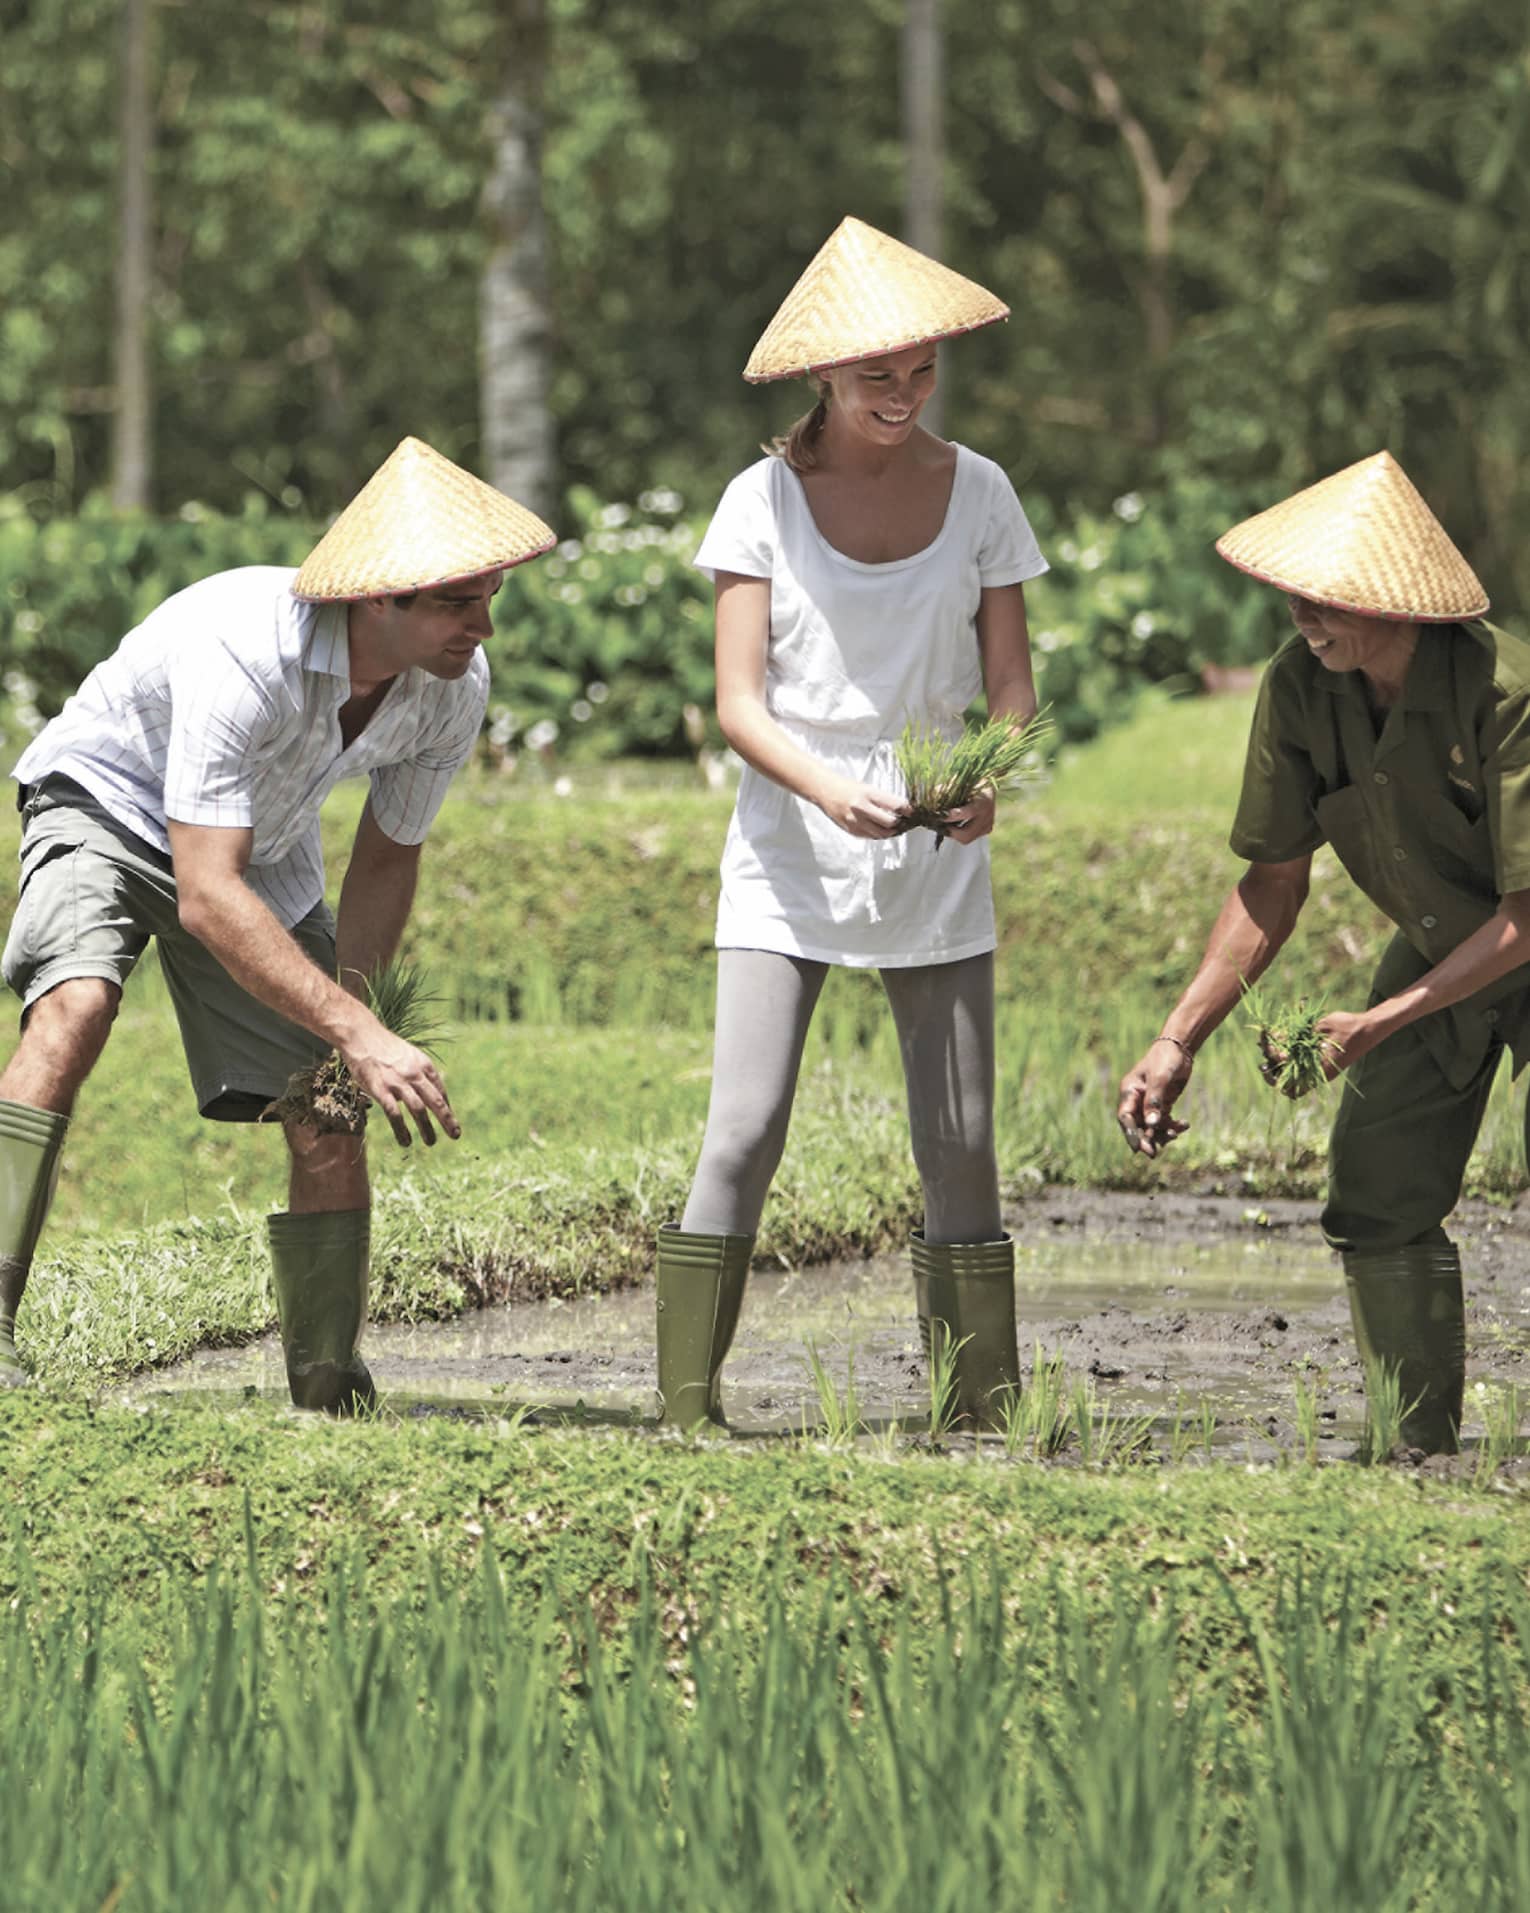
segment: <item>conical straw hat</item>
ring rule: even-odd
[[[337,519],[305,561],[291,587],[294,597],[309,601],[340,601],[411,592],[517,565],[553,547],[557,535],[533,513],[439,454],[420,439],[406,437]]]
[[[1374,617],[1423,622],[1448,622],[1482,617],[1489,601],[1479,581],[1391,453],[1383,450],[1321,481],[1227,531],[1215,544],[1218,553],[1245,573],[1315,602]]]
[[[814,257],[756,344],[743,373],[746,380],[757,383],[790,377],[974,330],[1009,316],[1009,308],[984,288],[856,218],[846,216]]]

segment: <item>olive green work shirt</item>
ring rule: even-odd
[[[1422,627],[1399,701],[1381,716],[1373,713],[1360,672],[1328,672],[1296,635],[1281,648],[1264,673],[1253,719],[1241,795],[1230,841],[1235,854],[1252,862],[1284,862],[1310,853],[1326,842],[1364,893],[1399,929],[1376,974],[1377,994],[1392,995],[1432,968],[1494,914],[1503,893],[1530,888],[1530,644],[1481,621]],[[1511,1045],[1516,1071],[1530,1059],[1530,970],[1521,968],[1419,1024],[1419,1032],[1449,1079],[1461,1086],[1478,1069],[1495,1034]]]

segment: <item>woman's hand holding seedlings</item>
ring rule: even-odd
[[[964,844],[972,843],[993,831],[996,819],[997,793],[989,786],[984,785],[971,801],[946,813],[947,822],[944,834],[949,841]]]
[[[887,838],[899,833],[907,806],[903,799],[886,791],[849,779],[835,779],[817,800],[819,808],[841,829],[854,836],[866,838]]]
[[[1172,1108],[1189,1081],[1192,1071],[1192,1057],[1170,1040],[1159,1037],[1122,1080],[1117,1115],[1119,1126],[1132,1149],[1152,1159],[1188,1128],[1188,1122],[1172,1118]]]

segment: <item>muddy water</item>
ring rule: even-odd
[[[1342,1453],[1359,1435],[1361,1398],[1338,1262],[1322,1245],[1311,1204],[1252,1206],[1236,1199],[1098,1196],[1043,1191],[1013,1214],[1022,1365],[1035,1344],[1065,1357],[1071,1378],[1088,1377],[1111,1412],[1154,1416],[1161,1441],[1176,1418],[1214,1418],[1213,1446],[1261,1454],[1291,1441],[1297,1380],[1318,1378],[1321,1438]],[[653,1298],[646,1291],[495,1309],[445,1324],[370,1327],[364,1347],[386,1409],[403,1414],[439,1411],[505,1416],[522,1407],[599,1424],[633,1424],[653,1416]],[[729,1419],[739,1436],[800,1430],[821,1418],[806,1351],[810,1342],[841,1392],[852,1372],[863,1418],[872,1426],[919,1425],[929,1405],[906,1261],[895,1257],[755,1273],[725,1377]],[[1486,1209],[1464,1213],[1459,1233],[1467,1263],[1472,1380],[1491,1384],[1525,1380],[1530,1337],[1530,1219]],[[251,1394],[286,1400],[279,1345],[273,1335],[245,1349],[206,1351],[133,1384],[135,1400],[184,1392],[203,1400]]]

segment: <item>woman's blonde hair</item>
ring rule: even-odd
[[[813,469],[818,464],[818,442],[827,421],[830,383],[822,374],[815,374],[817,397],[814,407],[798,419],[784,436],[775,437],[762,447],[768,454],[781,457],[791,470],[799,474]]]

